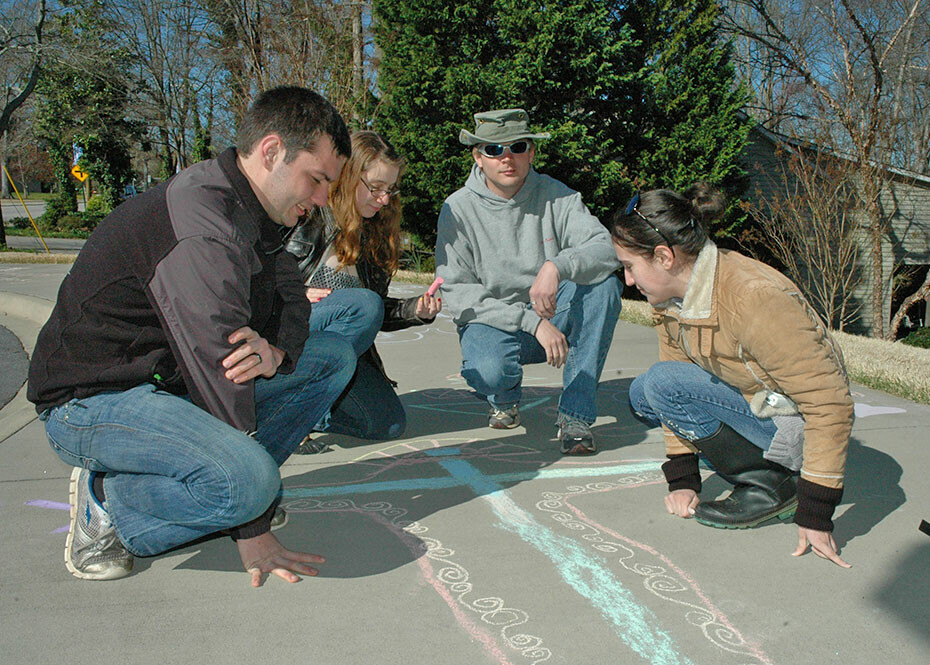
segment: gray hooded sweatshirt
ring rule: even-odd
[[[465,185],[446,199],[439,215],[436,252],[436,274],[444,279],[442,290],[444,303],[457,325],[481,323],[509,332],[523,331],[534,335],[540,319],[529,304],[529,290],[544,262],[551,261],[558,268],[560,279],[586,285],[603,281],[620,266],[607,230],[587,209],[578,193],[557,180],[531,169],[524,184],[512,199],[502,198],[488,190],[483,172],[475,164]]]

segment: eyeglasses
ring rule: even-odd
[[[396,197],[400,194],[400,189],[395,187],[387,190],[383,189],[375,189],[367,183],[365,179],[360,177],[360,181],[363,183],[370,193],[376,200],[386,196],[390,199]]]
[[[671,251],[674,258],[675,254],[673,245],[666,235],[645,216],[638,209],[638,205],[640,201],[640,197],[639,193],[636,193],[626,207],[625,216],[629,216],[634,213],[639,216],[642,220],[662,238]]]
[[[478,147],[478,151],[486,157],[495,158],[501,157],[507,149],[514,155],[526,153],[531,145],[529,141],[522,140],[509,144],[483,144]]]

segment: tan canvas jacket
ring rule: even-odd
[[[849,437],[853,420],[853,408],[841,350],[824,324],[791,280],[767,265],[731,251],[719,249],[709,240],[698,256],[683,300],[678,304],[671,300],[656,307],[660,361],[690,361],[740,390],[748,403],[757,392],[769,390],[791,397],[805,420],[802,477],[813,483],[832,488],[842,488]],[[694,453],[694,448],[664,427],[668,454]]]

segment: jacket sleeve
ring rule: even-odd
[[[385,309],[384,318],[381,330],[387,332],[399,330],[418,325],[422,325],[433,322],[436,318],[427,319],[420,319],[415,313],[419,296],[407,298],[395,298],[387,296],[383,298]]]
[[[618,269],[620,265],[608,231],[583,203],[580,193],[575,193],[563,201],[564,209],[560,212],[564,221],[559,241],[562,248],[552,261],[559,270],[560,279],[566,280],[585,285],[601,282]]]
[[[248,292],[252,270],[257,268],[258,260],[251,248],[220,238],[195,235],[181,241],[159,262],[149,283],[149,288],[154,305],[169,335],[169,342],[194,403],[214,416],[241,431],[252,432],[255,428],[254,392],[252,383],[236,384],[225,377],[221,362],[234,348],[227,340],[229,334],[249,323],[251,311]]]
[[[284,351],[286,357],[276,371],[283,374],[293,373],[308,336],[308,324],[311,306],[305,295],[305,288],[294,257],[284,250],[276,254],[276,277],[277,291],[274,316],[272,323],[265,335],[269,342]]]
[[[436,253],[436,274],[444,279],[443,290],[445,304],[457,325],[465,325],[469,323],[485,323],[509,332],[523,331],[534,335],[541,319],[529,306],[521,302],[508,303],[494,296],[481,281],[475,271],[475,263],[470,244],[459,219],[446,202],[441,210],[438,223]]]
[[[744,360],[754,361],[778,384],[772,388],[792,398],[805,420],[802,478],[825,487],[838,488],[843,486],[846,457],[853,417],[853,408],[840,349],[809,304],[799,294],[773,287],[751,289],[746,296],[745,311],[766,314],[740,317],[744,322],[739,339]]]

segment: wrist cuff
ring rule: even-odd
[[[256,537],[270,531],[270,526],[271,518],[278,503],[276,500],[261,516],[245,524],[229,529],[229,535],[235,541]]]
[[[702,485],[698,462],[698,455],[691,453],[675,455],[669,455],[669,459],[661,467],[667,481],[670,492],[681,489],[691,489],[699,493]]]
[[[803,478],[798,478],[798,495],[799,505],[793,521],[800,526],[819,531],[832,532],[834,528],[832,517],[834,511],[841,501],[843,493],[843,488],[830,488],[814,483]]]

